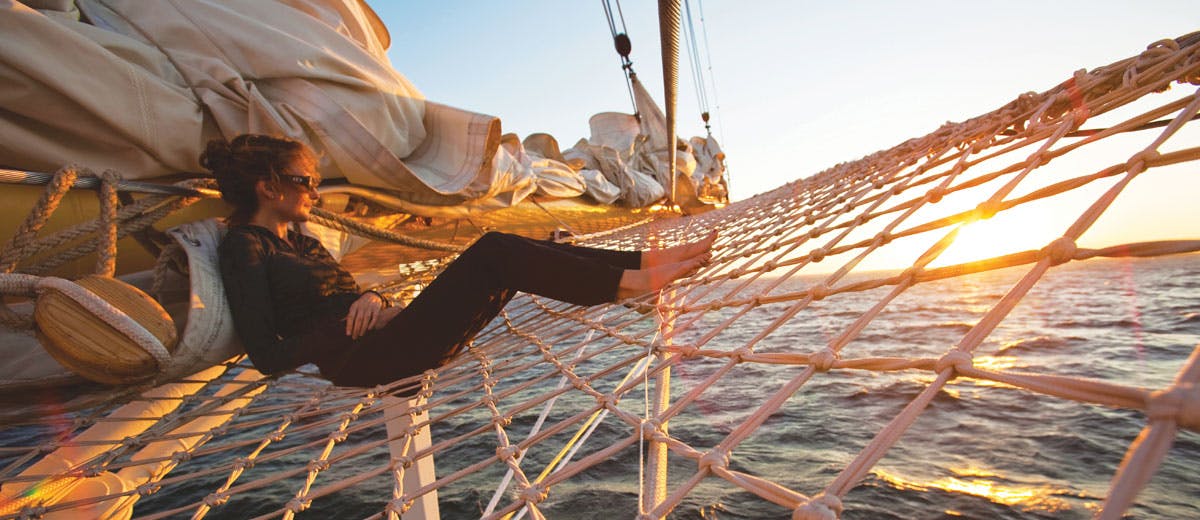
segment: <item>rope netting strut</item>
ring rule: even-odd
[[[1162,240],[1083,247],[1089,232],[1131,185],[1200,165],[1194,121],[1200,104],[1200,72],[1200,44],[1188,37],[1157,42],[1136,57],[1085,72],[1046,92],[1026,94],[995,111],[703,215],[651,222],[587,238],[589,246],[638,250],[681,243],[718,229],[712,265],[655,296],[586,309],[522,294],[455,359],[436,370],[371,389],[334,388],[306,368],[283,377],[263,378],[245,360],[232,360],[181,380],[76,411],[45,409],[36,421],[0,428],[0,520],[132,507],[136,518],[204,517],[224,510],[258,518],[291,518],[311,509],[347,515],[351,501],[362,518],[396,518],[432,494],[459,513],[494,518],[565,516],[576,493],[601,479],[643,499],[624,516],[663,518],[707,487],[746,495],[796,519],[834,519],[858,503],[848,495],[904,444],[901,439],[950,387],[970,382],[983,393],[1015,392],[1033,399],[1121,410],[1144,416],[1144,428],[1124,452],[1096,514],[1102,518],[1121,518],[1154,475],[1180,430],[1200,432],[1200,347],[1180,344],[1175,377],[1154,389],[1123,380],[1069,373],[1053,365],[1026,371],[994,362],[995,334],[1039,286],[1076,264],[1104,257],[1155,257],[1200,251],[1200,240]],[[899,375],[916,388],[860,443],[845,447],[836,474],[815,471],[802,489],[740,454],[779,415],[854,374]],[[938,298],[927,287],[1002,272],[1015,276],[1003,294],[987,300],[951,344],[913,342],[891,352],[870,339],[908,298]],[[976,224],[1049,204],[1068,217],[1049,240],[1030,250],[1009,250],[966,261],[946,261]],[[663,446],[667,464],[645,474],[662,493],[636,490],[642,450]],[[713,417],[705,410],[736,386],[753,386],[753,397]],[[419,486],[401,487],[402,475],[432,457],[438,473]],[[853,298],[852,315],[821,330],[823,311]],[[907,258],[890,271],[869,270],[877,258]],[[1105,123],[1101,131],[1073,135],[1085,121]],[[806,447],[771,454],[786,464]],[[425,427],[434,433],[428,446],[412,442]],[[703,433],[685,427],[699,420],[713,420]],[[400,429],[388,422],[398,414],[412,419]],[[379,494],[376,502],[362,503],[367,490]]]

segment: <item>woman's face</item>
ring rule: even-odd
[[[287,169],[279,175],[278,188],[278,196],[273,200],[268,200],[269,208],[284,220],[292,222],[303,222],[309,220],[309,213],[314,204],[320,199],[316,188],[322,180],[313,166],[304,161],[297,160]]]

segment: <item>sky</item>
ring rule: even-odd
[[[1082,68],[1095,68],[1137,54],[1152,42],[1200,30],[1200,3],[1189,1],[1045,1],[965,2],[959,1],[849,2],[691,0],[716,136],[727,155],[732,196],[736,201],[936,130],[946,121],[961,121],[997,109],[1024,92],[1048,90]],[[390,60],[428,99],[501,117],[505,133],[551,132],[565,148],[588,135],[588,117],[603,111],[633,112],[601,1],[543,0],[420,2],[375,0],[369,2],[391,30]],[[1200,211],[1187,194],[1200,193],[1196,175],[1164,173],[1128,197],[1127,209],[1114,208],[1115,231],[1101,233],[1108,242],[1144,237],[1200,237]],[[633,68],[656,99],[663,99],[655,1],[625,1],[620,6],[633,46]],[[679,135],[704,135],[685,47],[680,56]]]

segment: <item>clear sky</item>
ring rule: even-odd
[[[733,199],[741,199],[935,130],[946,121],[960,121],[994,110],[1026,91],[1044,91],[1067,79],[1075,69],[1099,67],[1138,53],[1151,42],[1200,30],[1200,1],[1163,1],[849,1],[845,2],[692,0],[693,15],[702,7],[709,46],[707,77],[716,81],[709,91],[715,134],[728,155]],[[499,116],[507,133],[553,133],[564,148],[588,136],[587,119],[597,111],[633,112],[600,1],[546,0],[420,2],[374,0],[370,2],[390,29],[392,42],[389,54],[394,66],[432,100]],[[1192,174],[1164,175],[1129,204],[1139,206],[1152,202],[1165,211],[1149,216],[1135,208],[1127,211],[1126,236],[1174,235],[1200,238],[1195,227],[1163,229],[1162,221],[1200,221],[1192,195],[1200,192]],[[632,43],[634,68],[653,95],[662,100],[656,2],[627,0],[620,4]],[[703,135],[685,49],[681,49],[680,135]]]

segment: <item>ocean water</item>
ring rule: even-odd
[[[1093,517],[1126,450],[1147,421],[1141,413],[1058,399],[995,384],[960,378],[949,383],[891,450],[844,499],[844,519],[1082,519]],[[1052,269],[975,353],[976,366],[1082,377],[1153,389],[1166,387],[1200,340],[1200,254],[1151,259],[1108,259],[1069,264]],[[900,410],[929,384],[933,374],[916,371],[885,373],[837,370],[814,376],[731,455],[730,469],[757,475],[811,496],[822,490]],[[937,357],[953,346],[1028,268],[1022,267],[915,286],[891,303],[842,353],[844,358],[882,356]],[[801,371],[798,367],[741,363],[670,422],[670,434],[698,450],[707,450],[729,435],[763,401]],[[204,471],[250,451],[296,403],[297,396],[269,396],[255,404],[263,412],[238,418],[239,428],[204,447],[217,453],[182,463],[171,476],[188,475],[138,502],[138,516],[193,504],[225,483],[229,470]],[[304,467],[320,449],[288,450],[324,438],[336,425],[339,403],[331,400],[329,416],[299,420],[287,437],[267,450],[284,454],[248,470],[229,502],[212,510],[206,518],[250,518],[278,511],[301,488],[303,473],[269,483],[280,471]],[[633,518],[637,512],[639,452],[635,444],[553,488],[542,509],[549,519]],[[1127,519],[1200,519],[1200,434],[1183,431]],[[756,352],[807,352],[822,348],[891,288],[828,297],[797,315],[757,345]],[[791,519],[791,512],[716,477],[708,477],[671,513],[670,518]],[[391,478],[386,473],[314,501],[298,518],[367,518],[380,512],[391,493]],[[439,491],[443,519],[478,518],[506,468],[494,463]],[[473,435],[437,458],[439,478],[495,455],[496,437],[491,431]],[[784,304],[759,307],[716,338],[707,347],[730,350],[744,344],[783,314]],[[321,473],[315,488],[348,479],[387,462],[386,449],[378,447],[340,461]],[[672,395],[681,397],[718,369],[721,362],[697,357],[672,370]],[[438,421],[433,428],[434,443],[489,426],[485,410],[453,421]],[[610,417],[598,427],[581,454],[596,452],[629,435],[629,426]],[[334,451],[341,454],[383,439],[384,427],[376,425],[355,432]],[[547,424],[567,418],[595,401],[573,393],[563,396]],[[695,462],[671,455],[668,493],[696,472]],[[534,475],[559,446],[549,442],[529,450],[526,470]],[[680,334],[678,343],[689,343],[733,311],[721,311]],[[518,415],[507,431],[514,443],[529,431],[538,409]],[[37,430],[0,430],[2,445],[24,444]],[[621,400],[623,409],[641,413],[641,390]],[[787,281],[777,292],[802,291],[812,280]],[[603,367],[631,353],[617,349],[595,363]],[[500,405],[507,410],[521,402],[518,394]],[[323,421],[331,425],[304,430],[304,426]],[[477,393],[463,397],[463,403],[479,400]]]
[[[843,519],[973,518],[978,519],[1091,518],[1100,507],[1111,478],[1132,441],[1146,423],[1142,413],[1062,400],[1000,385],[959,378],[948,385],[863,482],[845,497]],[[976,365],[1027,372],[1075,376],[1155,389],[1167,386],[1200,340],[1200,254],[1153,259],[1109,259],[1064,265],[1052,270],[976,351]],[[929,372],[870,373],[859,371],[833,371],[815,376],[731,456],[730,468],[761,476],[810,495],[822,490],[894,416],[934,379]],[[845,358],[876,356],[937,357],[956,342],[1029,269],[1020,267],[968,277],[922,284],[900,296],[841,353]],[[671,433],[701,451],[720,442],[768,395],[797,374],[795,367],[741,364],[671,423]],[[555,488],[544,507],[549,518],[596,518],[633,517],[636,510],[637,451],[616,457]],[[1181,432],[1160,469],[1126,517],[1148,519],[1200,518],[1200,433]],[[830,297],[798,315],[756,347],[759,352],[809,351],[823,347],[891,288]],[[792,512],[710,476],[672,513],[671,518],[790,518]],[[714,339],[713,348],[731,348],[745,343],[782,312],[767,306],[739,320],[738,327]],[[442,507],[448,518],[477,517],[495,485],[487,481],[479,491],[442,495]],[[672,394],[678,397],[712,373],[718,362],[697,359],[674,369]],[[695,472],[695,463],[673,456],[669,491]],[[618,434],[600,427],[593,443],[606,444],[603,434]],[[687,343],[696,333],[684,332],[677,341]],[[807,280],[788,282],[802,289]]]

